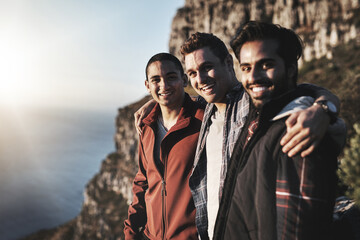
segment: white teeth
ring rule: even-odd
[[[214,84],[210,84],[212,85],[208,85],[205,87],[204,87],[200,89],[205,91],[214,86]]]
[[[166,93],[161,93],[158,95],[163,96],[167,96],[171,94],[172,93],[168,92]]]
[[[264,91],[268,88],[264,87],[256,87],[252,88],[253,93],[254,92],[259,92]]]

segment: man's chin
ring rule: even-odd
[[[214,96],[210,95],[203,94],[199,94],[200,96],[206,100],[206,102],[211,103],[213,102],[214,98]]]
[[[267,101],[265,101],[262,99],[252,99],[253,105],[256,107],[254,108],[261,109],[263,107],[266,102]]]

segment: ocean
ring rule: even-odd
[[[0,240],[7,240],[17,239],[42,229],[53,228],[74,218],[80,212],[83,200],[83,191],[88,181],[99,171],[101,162],[107,155],[115,150],[114,142],[116,109],[112,112],[65,109],[31,109],[12,110],[0,108]]]

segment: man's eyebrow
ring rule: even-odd
[[[198,65],[198,68],[200,68],[204,66],[204,65],[211,64],[215,64],[213,62],[209,61],[205,61],[201,63]],[[189,68],[191,69],[187,69],[186,72],[187,73],[193,71],[193,68]]]
[[[275,61],[275,59],[273,58],[265,58],[258,61],[260,63],[271,61]]]
[[[176,71],[174,71],[166,73],[166,75],[178,74],[177,73]]]
[[[211,64],[213,64],[213,62],[209,61],[205,61],[203,62],[199,65],[200,67],[204,65]]]
[[[166,73],[166,76],[176,74],[178,73],[175,71],[170,72]],[[159,75],[152,75],[154,76],[150,76],[149,79],[158,78],[162,77]]]
[[[188,73],[194,71],[193,68],[189,68],[191,69],[186,69],[186,73]]]
[[[161,76],[159,75],[152,75],[154,76],[150,76],[149,79],[159,78]]]
[[[272,61],[272,62],[276,60],[272,58],[262,58],[264,59],[261,59],[255,63],[258,64],[263,64],[261,63]],[[243,66],[247,66],[252,64],[248,63],[244,62],[246,63],[240,63],[240,67]]]

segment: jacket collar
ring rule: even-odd
[[[172,129],[172,130],[176,130],[182,128],[183,128],[189,125],[191,118],[191,117],[196,109],[195,107],[196,103],[192,101],[188,94],[186,93],[185,92],[183,103],[180,111],[179,114],[177,122]],[[157,121],[158,117],[161,112],[160,106],[157,102],[156,104],[152,110],[149,114],[144,120],[143,118],[143,123],[146,125],[151,126]]]
[[[278,115],[285,107],[287,105],[294,100],[303,96],[309,96],[312,94],[309,92],[297,88],[294,89],[289,91],[283,94],[276,98],[274,98],[270,101],[264,105],[260,112],[260,117],[264,120],[268,120],[272,119]],[[279,119],[281,118],[277,118],[275,119]]]
[[[229,99],[233,99],[238,93],[238,92],[243,90],[243,87],[241,83],[239,82],[226,94],[226,98],[227,100]]]

